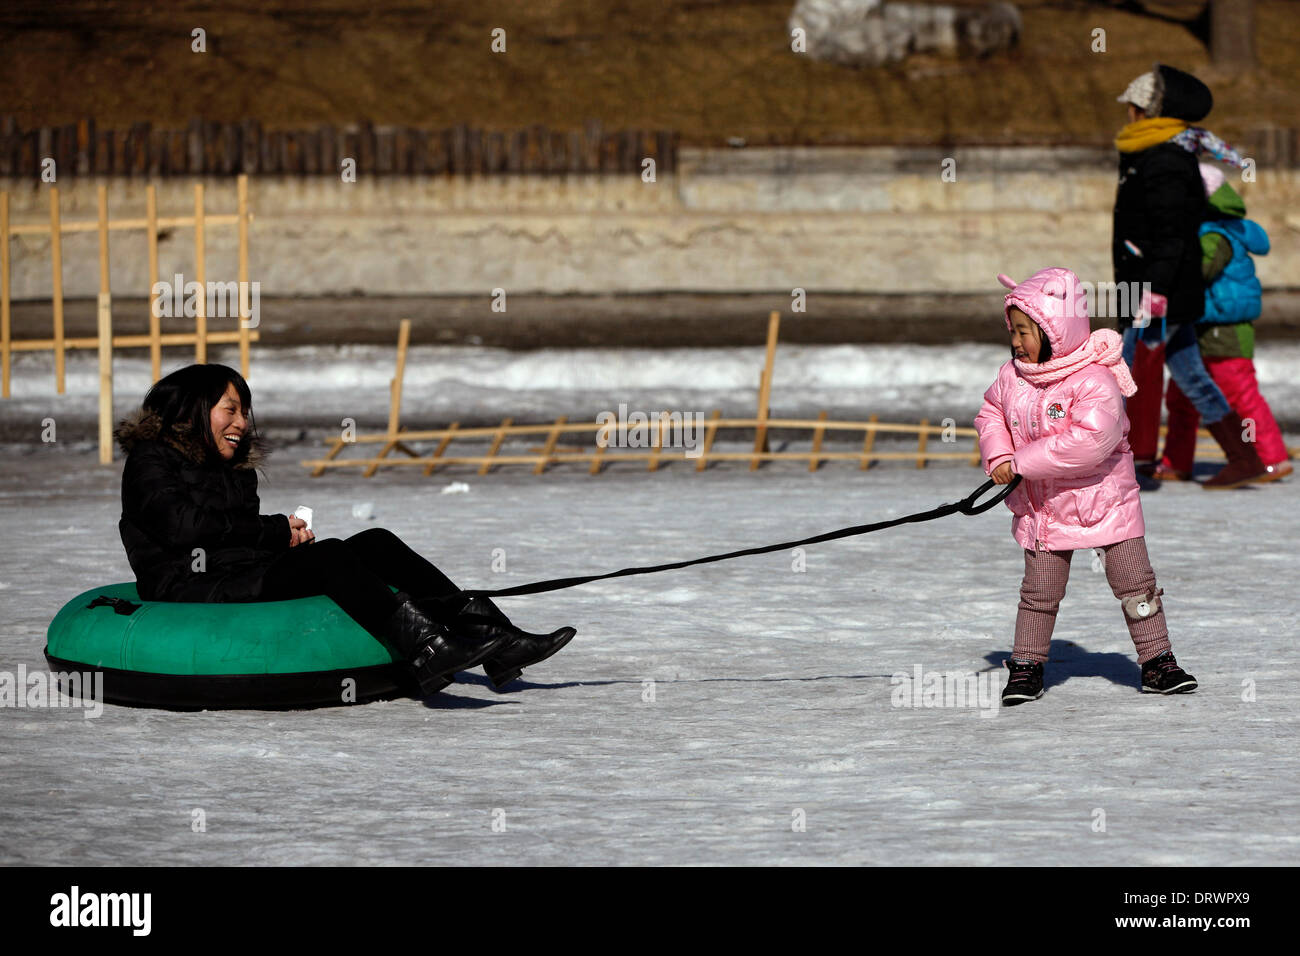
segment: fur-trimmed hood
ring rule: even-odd
[[[157,440],[165,443],[178,451],[195,464],[204,466],[208,461],[208,455],[204,446],[193,434],[189,423],[178,422],[164,433],[161,417],[157,413],[142,408],[120,422],[114,430],[114,437],[125,454],[129,454],[136,445],[143,441]],[[260,437],[251,437],[246,434],[229,467],[242,470],[252,470],[264,466],[269,453],[265,440]]]

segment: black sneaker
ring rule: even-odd
[[[1043,665],[1037,662],[1009,659],[1004,662],[1010,671],[1008,682],[1001,695],[1002,706],[1013,706],[1040,698],[1043,694]]]
[[[1177,664],[1172,651],[1167,651],[1143,664],[1141,673],[1142,683],[1141,691],[1161,694],[1184,693],[1196,690],[1198,685],[1194,677],[1188,674]]]

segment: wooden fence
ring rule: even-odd
[[[437,130],[363,123],[343,127],[323,126],[308,130],[264,130],[256,120],[228,123],[194,120],[183,129],[157,129],[148,123],[136,123],[125,129],[97,129],[93,120],[22,131],[12,116],[0,118],[0,176],[39,177],[43,159],[54,158],[58,175],[195,176],[254,174],[339,175],[342,158],[354,158],[358,175],[641,173],[644,158],[655,159],[657,173],[670,172],[676,168],[677,138],[673,131],[629,129],[606,131],[598,121],[587,122],[581,129],[557,130],[538,125],[511,131],[487,130],[461,125]]]
[[[442,429],[410,430],[400,427],[401,396],[411,321],[401,321],[395,374],[390,384],[390,410],[386,431],[329,439],[326,456],[301,462],[316,478],[332,468],[361,468],[364,477],[371,477],[382,467],[422,467],[426,476],[447,465],[476,466],[481,476],[502,465],[531,465],[533,474],[543,474],[551,464],[586,463],[590,474],[599,474],[605,466],[617,462],[645,462],[651,472],[670,460],[694,461],[695,471],[703,471],[711,461],[742,461],[756,471],[764,461],[795,461],[807,463],[810,472],[829,461],[854,461],[865,471],[874,461],[913,461],[919,469],[934,460],[962,460],[978,465],[978,448],[963,450],[933,450],[931,436],[939,435],[945,447],[949,438],[976,439],[975,429],[946,425],[885,423],[872,413],[866,421],[832,421],[823,409],[816,420],[771,418],[769,405],[774,361],[779,329],[779,312],[770,313],[764,366],[759,377],[757,413],[752,417],[725,418],[715,409],[704,424],[703,443],[693,448],[671,446],[664,438],[682,430],[682,419],[664,411],[647,419],[642,436],[650,442],[644,451],[611,446],[608,439],[618,428],[609,421],[569,422],[565,415],[550,423],[515,425],[509,417],[496,426],[461,428],[457,421]],[[810,444],[808,451],[771,451],[769,439],[772,430],[808,432]],[[753,432],[753,448],[748,451],[714,451],[715,439],[722,428]],[[877,451],[874,446],[879,434],[916,434],[916,451]],[[831,433],[858,433],[863,437],[860,451],[824,451],[824,438]],[[452,442],[487,442],[486,452],[478,454],[450,454]],[[342,452],[351,445],[381,445],[376,454],[359,458],[342,458]],[[518,452],[502,452],[505,441],[538,438],[542,446]],[[560,438],[575,434],[585,439],[580,447],[560,446]],[[432,452],[422,455],[410,446],[424,442],[437,442]],[[395,451],[406,457],[389,457]]]
[[[292,130],[266,130],[256,121],[218,122],[195,119],[182,128],[156,128],[146,121],[118,129],[99,129],[93,119],[22,130],[13,115],[0,117],[0,176],[39,177],[43,159],[55,159],[59,176],[226,176],[244,174],[303,175],[339,175],[341,158],[355,158],[360,175],[441,175],[641,173],[644,158],[654,158],[658,172],[674,172],[678,163],[679,135],[673,130],[632,129],[606,130],[598,120],[587,121],[580,129],[555,130],[540,124],[513,130],[488,130],[463,124],[434,129],[365,123]],[[1300,165],[1300,127],[1281,126],[1249,128],[1233,145],[1264,168],[1293,168]],[[972,142],[953,145],[976,147],[996,144]],[[1056,143],[1071,146],[1102,144]]]
[[[98,217],[94,220],[63,220],[58,187],[49,186],[49,219],[45,222],[11,223],[8,191],[0,191],[0,317],[0,397],[10,398],[11,358],[13,352],[53,350],[56,393],[65,394],[65,358],[68,349],[93,348],[99,351],[99,448],[101,464],[112,462],[112,361],[114,348],[150,348],[154,381],[161,376],[161,348],[166,345],[194,345],[196,363],[205,363],[208,343],[239,343],[241,374],[249,375],[249,345],[260,336],[250,328],[244,295],[237,295],[236,331],[211,331],[208,326],[205,245],[207,227],[236,225],[238,232],[238,289],[248,289],[248,227],[252,217],[247,196],[247,176],[239,176],[236,186],[236,212],[214,215],[206,213],[204,184],[195,183],[193,215],[158,216],[155,185],[147,186],[144,217],[109,219],[106,185],[98,186]],[[50,237],[52,288],[52,337],[47,339],[11,339],[10,239],[17,235],[42,234]],[[148,238],[150,333],[141,335],[113,335],[109,270],[109,232],[142,229]],[[160,229],[193,228],[195,237],[195,266],[192,279],[204,293],[194,297],[194,331],[163,333],[152,290],[159,281],[157,237]],[[66,337],[64,331],[61,242],[64,234],[96,230],[99,240],[99,290],[97,306],[98,327],[96,337]]]

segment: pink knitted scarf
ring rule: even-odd
[[[1024,378],[1035,385],[1047,385],[1061,380],[1095,362],[1107,367],[1115,378],[1124,397],[1136,394],[1137,388],[1127,366],[1122,359],[1122,339],[1118,332],[1112,329],[1101,329],[1091,333],[1090,337],[1076,350],[1061,357],[1055,357],[1043,363],[1026,363],[1016,358],[1015,366]]]

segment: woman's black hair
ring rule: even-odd
[[[212,462],[227,463],[221,457],[212,433],[211,412],[223,397],[229,385],[233,384],[240,398],[247,425],[231,464],[239,463],[247,458],[250,447],[259,440],[251,408],[251,390],[238,371],[220,364],[192,364],[169,374],[154,384],[145,397],[143,408],[160,416],[163,433],[177,426],[199,442]]]

